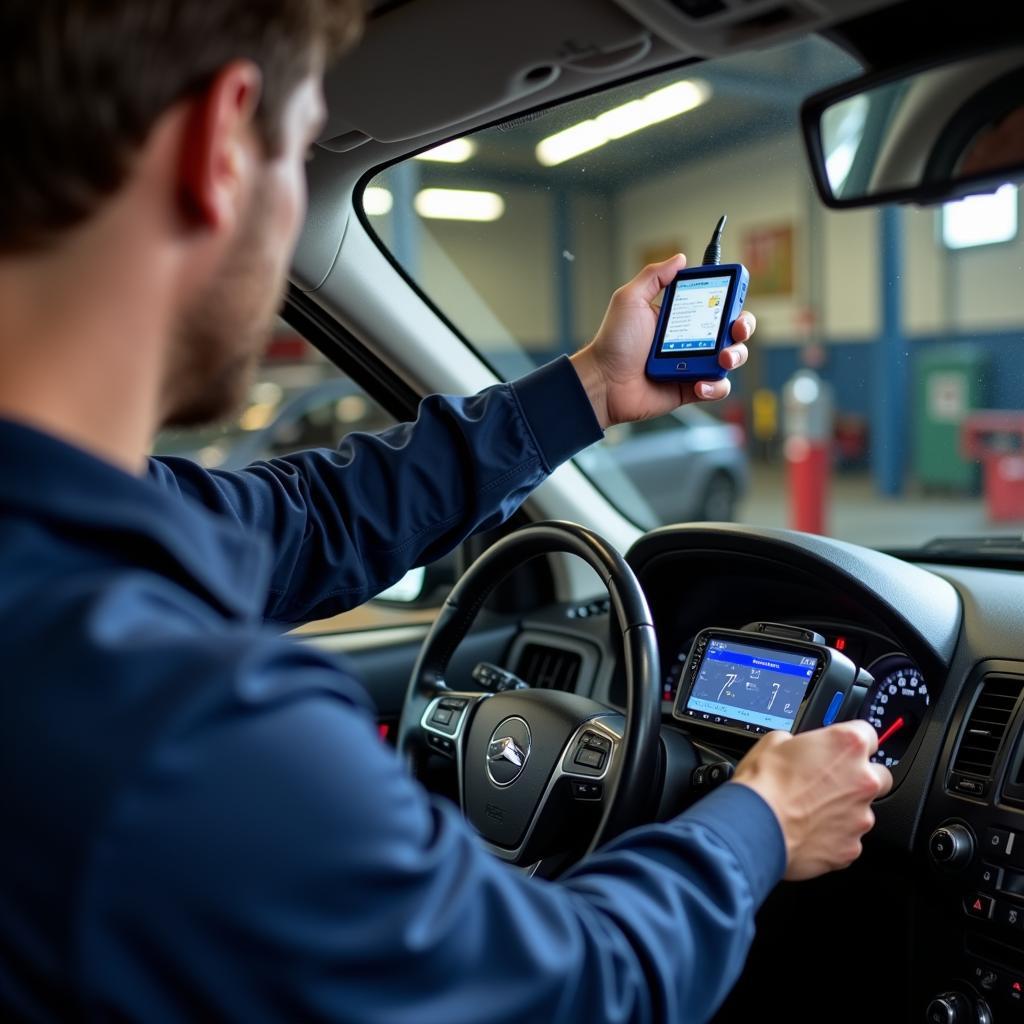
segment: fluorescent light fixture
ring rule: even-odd
[[[476,151],[476,143],[463,137],[437,146],[417,155],[414,159],[447,163],[462,163],[468,161]]]
[[[543,166],[554,166],[609,142],[694,109],[707,101],[713,92],[706,82],[694,79],[680,81],[655,91],[641,98],[611,109],[591,119],[574,125],[540,141],[536,148],[537,159]]]
[[[503,198],[495,192],[434,188],[426,188],[417,193],[414,202],[414,209],[423,218],[488,222],[497,220],[504,214],[505,206]]]
[[[363,210],[369,216],[379,216],[388,214],[391,210],[393,205],[392,193],[388,189],[378,186],[368,186],[363,193]]]
[[[1009,241],[1016,236],[1018,225],[1018,188],[1007,183],[992,194],[974,195],[942,206],[942,230],[943,242],[948,248],[957,249]]]

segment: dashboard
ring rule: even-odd
[[[757,621],[814,632],[872,676],[848,714],[869,720],[883,738],[876,759],[892,769],[895,787],[875,805],[876,826],[864,839],[864,854],[851,868],[809,883],[780,885],[758,917],[764,940],[755,942],[743,979],[715,1021],[751,1020],[764,1010],[763,993],[793,969],[791,940],[799,943],[802,964],[795,980],[805,1007],[831,1000],[830,1020],[1003,1022],[1024,1019],[1024,575],[1011,571],[942,565],[917,565],[825,538],[738,526],[695,524],[658,529],[640,539],[627,557],[646,594],[659,641],[663,736],[673,734],[726,762],[735,763],[757,739],[674,716],[681,676],[696,635],[710,627],[737,631]],[[614,618],[603,598],[581,606],[551,608],[531,618],[517,644],[536,650],[539,645],[575,651],[574,689],[604,703],[623,709],[625,689],[617,668]],[[889,966],[866,984],[843,985],[841,1006],[835,1004],[837,964],[846,979],[875,961]]]

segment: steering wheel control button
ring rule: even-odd
[[[943,867],[953,869],[965,867],[970,861],[973,855],[974,842],[972,834],[964,825],[952,823],[937,828],[929,838],[928,848],[930,856],[935,863]]]
[[[985,856],[999,856],[1008,857],[1013,853],[1016,834],[1008,830],[997,828],[987,828],[983,848]]]
[[[732,776],[734,769],[732,765],[728,762],[715,762],[707,767],[706,778],[707,785],[716,786],[727,781]]]
[[[445,725],[450,723],[454,713],[453,709],[445,708],[439,706],[435,711],[430,720],[433,723]]]
[[[585,801],[598,801],[602,799],[603,793],[603,787],[601,782],[589,782],[576,780],[572,780],[571,785],[572,794],[575,799]]]
[[[426,743],[435,751],[449,757],[454,757],[455,749],[454,741],[448,737],[440,736],[430,732],[426,732]]]
[[[990,896],[980,893],[975,893],[967,896],[964,902],[965,909],[968,916],[984,920],[989,920],[992,916],[995,905],[995,900]]]
[[[606,754],[601,750],[583,746],[578,750],[574,759],[574,763],[599,770],[603,768]]]
[[[529,726],[524,719],[514,716],[503,720],[493,731],[487,748],[486,763],[488,777],[495,786],[504,787],[512,784],[524,770],[528,761],[532,747],[532,737]]]

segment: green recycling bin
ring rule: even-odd
[[[980,485],[980,471],[977,463],[964,457],[960,444],[962,424],[973,411],[986,406],[989,364],[988,355],[973,345],[928,346],[918,350],[914,375],[915,381],[913,447],[913,470],[918,483],[927,489],[977,493]]]

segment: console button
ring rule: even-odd
[[[1004,993],[1010,1001],[1019,1004],[1024,1004],[1024,979],[1017,977],[1011,977],[1003,982],[1003,989]]]
[[[990,896],[978,892],[967,897],[964,902],[966,913],[970,916],[975,918],[987,920],[991,918],[995,904],[995,900]]]
[[[974,978],[979,987],[985,991],[991,991],[995,989],[999,981],[999,977],[996,971],[990,967],[983,965],[975,967],[974,972]]]
[[[1018,931],[1024,931],[1024,909],[1018,904],[1000,900],[995,907],[994,918],[998,923]]]
[[[997,881],[996,887],[1012,894],[1024,897],[1024,874],[1009,869],[1002,873],[1002,878]]]
[[[980,888],[994,890],[1004,888],[1004,869],[996,865],[983,863],[974,871],[974,882]],[[1018,876],[1023,882],[1024,876]],[[1011,889],[1008,891],[1017,891]],[[1011,875],[1016,873],[1010,872]]]
[[[1014,850],[1015,833],[999,828],[987,828],[982,851],[987,855],[1009,856]]]

